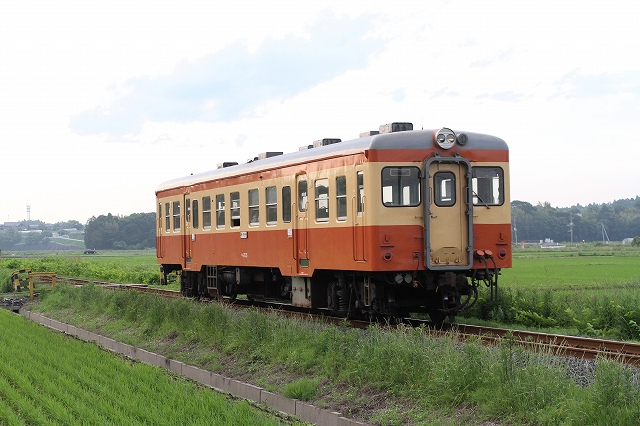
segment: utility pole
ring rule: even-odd
[[[570,214],[570,221],[568,225],[567,226],[569,227],[570,237],[571,244],[573,244],[573,229],[574,225],[572,217],[572,214]]]

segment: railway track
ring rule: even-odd
[[[554,334],[461,324],[446,324],[440,332],[449,334],[454,333],[458,335],[463,339],[473,336],[478,337],[487,344],[496,344],[509,338],[513,343],[532,349],[549,351],[551,354],[589,359],[604,357],[616,360],[623,363],[640,367],[640,344],[636,343],[584,337]],[[246,299],[238,299],[232,300],[225,298],[222,302],[235,307],[251,307],[263,310],[274,311],[285,315],[306,318],[318,318],[330,323],[347,325],[351,327],[364,329],[381,321],[346,320],[345,318],[328,315],[326,311],[304,309],[285,304],[262,301],[250,301]],[[145,285],[113,283],[107,282],[72,278],[59,276],[56,281],[76,285],[83,285],[91,283],[113,290],[133,290],[173,298],[183,297],[179,291],[154,288]],[[424,327],[432,329],[432,325],[429,321],[407,318],[396,322],[413,327]],[[387,321],[386,325],[395,326]]]

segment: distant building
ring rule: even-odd
[[[20,226],[20,222],[4,222],[3,226],[5,227],[3,228],[19,228]]]
[[[626,238],[622,240],[622,244],[631,244],[633,242],[633,238]]]

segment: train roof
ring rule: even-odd
[[[434,130],[421,130],[399,131],[376,134],[342,142],[335,140],[326,145],[315,147],[311,144],[308,149],[301,149],[300,151],[258,159],[242,164],[234,165],[171,180],[161,183],[157,188],[156,193],[171,189],[185,187],[215,180],[293,165],[321,159],[363,153],[368,150],[426,150],[434,147],[434,135],[439,129]],[[457,147],[460,151],[477,150],[498,150],[507,151],[508,147],[505,141],[497,137],[483,134],[459,131],[454,132],[458,135],[465,134],[467,138],[466,144],[462,147]]]

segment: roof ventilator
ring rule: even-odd
[[[379,129],[379,133],[391,133],[403,131],[413,131],[413,124],[409,122],[393,122],[385,125],[381,125]]]
[[[222,162],[224,163],[219,163],[217,166],[218,169],[234,166],[239,164],[236,162]]]

